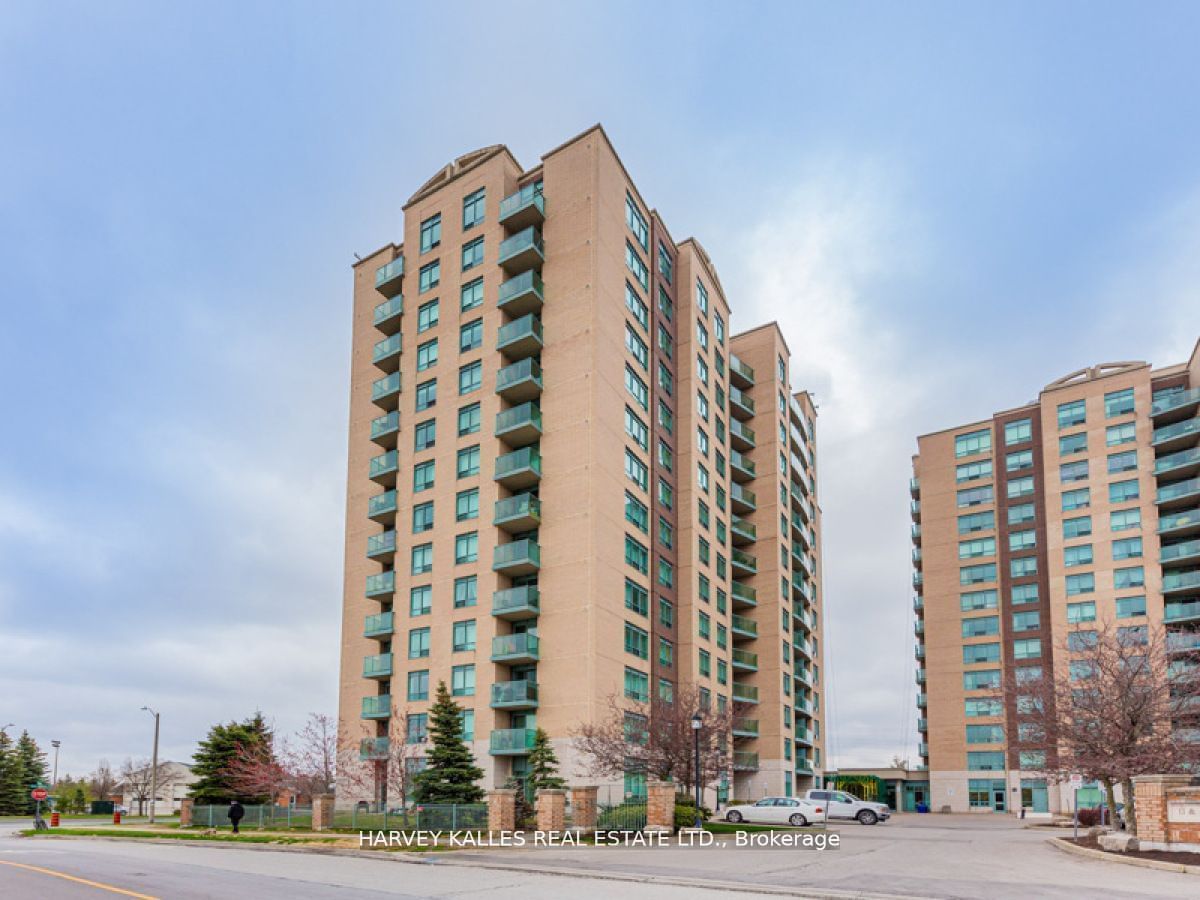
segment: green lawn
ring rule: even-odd
[[[226,842],[259,843],[275,843],[286,844],[336,841],[342,839],[341,835],[320,836],[312,835],[298,837],[271,835],[243,834],[234,835],[230,832],[209,834],[202,831],[160,830],[141,830],[121,828],[59,828],[39,832],[32,829],[22,830],[21,834],[28,837],[52,837],[57,836],[80,837],[97,837],[138,839],[195,840]]]

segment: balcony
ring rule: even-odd
[[[927,707],[927,695],[924,693],[922,693],[917,695],[916,704],[918,707],[923,709]]]
[[[520,359],[540,353],[543,347],[542,326],[538,316],[531,313],[510,322],[499,329],[497,347],[506,357],[513,360]]]
[[[376,329],[388,335],[394,334],[399,331],[402,322],[403,298],[400,294],[379,304],[374,308],[373,317],[373,322]]]
[[[397,492],[393,489],[371,497],[368,502],[368,516],[371,520],[383,524],[393,524],[396,518],[397,508]]]
[[[921,527],[919,523],[913,523],[910,530],[911,532],[911,538],[914,543],[919,543],[921,536]]]
[[[813,766],[810,760],[801,757],[796,759],[794,769],[797,774],[808,775],[813,773]]]
[[[739,717],[733,719],[732,728],[732,733],[735,738],[757,738],[759,734],[759,720]]]
[[[807,746],[812,746],[814,739],[814,733],[810,730],[802,726],[797,725],[794,730],[794,740],[799,743],[803,744]]]
[[[799,568],[806,578],[810,580],[815,580],[815,558],[810,554],[803,553],[798,543],[792,543],[793,558],[799,563]]]
[[[536,541],[527,538],[494,547],[494,553],[492,570],[510,577],[534,574],[540,567],[540,547]]]
[[[1164,623],[1172,623],[1191,622],[1200,619],[1200,600],[1190,600],[1186,601],[1167,601],[1164,606]]]
[[[365,597],[370,598],[389,598],[394,595],[395,587],[395,574],[394,570],[366,576]]]
[[[400,417],[398,412],[393,411],[372,420],[370,426],[370,440],[377,445],[385,449],[394,449],[397,444],[397,440],[400,427]]]
[[[1185,542],[1161,547],[1159,563],[1163,565],[1196,562],[1200,562],[1200,540],[1192,540]]]
[[[920,512],[921,506],[919,500],[912,500],[910,503],[910,512],[912,519],[916,522],[920,523]]]
[[[1176,508],[1187,505],[1200,497],[1200,478],[1193,478],[1158,487],[1156,494],[1156,505],[1161,509]]]
[[[731,386],[729,390],[729,399],[730,411],[734,417],[744,420],[752,419],[755,413],[755,405],[753,399],[740,389]]]
[[[1200,533],[1200,508],[1196,508],[1166,515],[1160,514],[1157,531],[1158,535],[1182,536]]]
[[[528,664],[537,662],[539,658],[539,645],[537,635],[525,632],[505,635],[499,635],[493,638],[490,660],[494,662],[501,662],[509,665]]]
[[[1153,433],[1151,443],[1154,448],[1169,452],[1191,446],[1200,432],[1200,417],[1194,417],[1180,422],[1155,429]]]
[[[755,385],[755,374],[753,368],[742,361],[735,355],[731,353],[728,360],[729,375],[731,384],[740,389],[747,389]]]
[[[393,658],[391,652],[365,657],[363,661],[363,668],[362,673],[364,678],[373,679],[391,678],[393,670]]]
[[[753,652],[734,648],[731,652],[731,665],[735,670],[746,671],[758,671],[758,654]]]
[[[814,540],[814,535],[810,533],[809,529],[802,518],[798,513],[793,512],[791,516],[791,521],[792,535],[794,539],[805,551],[811,548]]]
[[[544,262],[544,250],[541,231],[531,225],[500,243],[498,263],[507,272],[515,274],[531,269],[540,270]]]
[[[525,490],[535,485],[541,480],[541,461],[538,446],[530,446],[496,457],[494,481],[512,490]]]
[[[364,629],[363,636],[367,638],[377,638],[390,639],[394,632],[394,613],[390,611],[366,616],[364,620]]]
[[[514,681],[494,683],[491,688],[491,697],[490,706],[495,709],[535,709],[538,705],[538,686],[536,682],[522,679]]]
[[[398,332],[381,340],[374,345],[372,359],[374,366],[386,372],[394,372],[398,370],[402,351],[402,334]]]
[[[756,434],[751,427],[733,418],[729,423],[729,430],[731,446],[743,452],[754,449],[756,445]]]
[[[534,358],[527,358],[504,367],[497,372],[495,392],[510,403],[522,403],[535,400],[541,396],[543,388],[542,369]]]
[[[923,615],[924,607],[924,601],[922,596],[918,595],[913,598],[913,607],[916,612]]]
[[[361,761],[387,760],[390,756],[390,739],[386,737],[365,738],[360,741],[359,757]]]
[[[812,647],[808,640],[794,634],[792,643],[794,651],[793,656],[793,661],[798,665],[806,665],[812,661]]]
[[[927,742],[919,742],[918,747],[918,752],[921,757],[924,758],[928,757],[929,753],[929,747]]]
[[[928,726],[927,719],[923,717],[917,719],[917,728],[919,732],[924,733],[928,732]]]
[[[760,701],[758,687],[741,683],[734,681],[732,688],[732,696],[735,702],[756,704]]]
[[[920,492],[919,479],[915,477],[909,479],[910,495],[915,498],[918,497]]]
[[[734,512],[743,514],[752,512],[757,509],[757,500],[756,496],[753,492],[739,484],[735,483],[730,485],[730,491],[729,495],[732,508]]]
[[[379,534],[368,536],[366,557],[377,560],[390,560],[394,558],[396,547],[396,531],[388,530]]]
[[[733,769],[736,771],[755,771],[759,769],[758,753],[749,751],[735,751],[733,753]]]
[[[733,516],[730,525],[732,540],[735,545],[752,543],[757,540],[757,532],[756,527],[752,522],[737,516]]]
[[[398,456],[397,451],[393,450],[371,459],[369,465],[369,478],[375,483],[385,487],[395,487],[398,468]]]
[[[1162,593],[1169,594],[1191,592],[1200,590],[1200,570],[1184,572],[1168,572],[1163,574],[1162,583]]]
[[[793,676],[794,681],[803,687],[808,688],[812,688],[815,686],[812,673],[805,668],[799,668],[794,671]],[[800,690],[800,687],[794,687],[794,690]]]
[[[534,585],[524,585],[494,592],[491,612],[494,617],[511,621],[525,619],[539,615],[539,589]]]
[[[512,316],[520,316],[532,313],[540,313],[544,303],[544,283],[539,273],[531,269],[502,282],[499,288],[498,308]]]
[[[375,275],[375,289],[382,294],[390,298],[400,294],[404,272],[404,257],[400,256],[390,262],[378,268]]]
[[[505,756],[528,755],[534,746],[536,730],[531,728],[518,728],[516,729],[495,729],[490,733],[489,744],[489,751],[490,755]]]
[[[755,556],[738,549],[731,550],[731,561],[734,577],[746,577],[751,576],[757,573],[757,560]]]
[[[795,701],[794,707],[797,714],[811,719],[814,715],[814,710],[811,702],[805,698],[798,697]]]
[[[923,587],[923,574],[920,570],[912,573],[912,583],[914,587],[919,590]]]
[[[1195,475],[1200,473],[1200,448],[1192,448],[1160,457],[1155,460],[1155,475],[1160,477],[1168,475],[1175,476]]]
[[[744,482],[752,480],[756,477],[756,467],[754,462],[737,450],[731,450],[729,458],[731,476],[737,481]]]
[[[923,668],[916,669],[915,680],[918,685],[924,685],[926,682],[926,670]]]
[[[375,695],[362,698],[361,719],[388,719],[391,714],[391,694]]]
[[[733,582],[731,585],[731,596],[734,608],[743,607],[757,607],[757,598],[756,589],[739,582]]]
[[[544,198],[539,186],[529,184],[502,200],[499,209],[499,223],[511,231],[528,228],[535,225],[540,226],[544,221],[545,215]]]
[[[915,658],[918,660],[924,660],[926,657],[926,653],[924,645],[919,643],[915,647]]]
[[[1167,637],[1167,648],[1169,652],[1176,653],[1192,652],[1200,649],[1200,631],[1187,631],[1185,632],[1168,632]]]
[[[390,411],[398,409],[401,392],[401,373],[396,371],[372,383],[371,399],[373,404],[382,409]]]
[[[1200,388],[1192,388],[1163,398],[1152,402],[1151,415],[1160,423],[1164,423],[1169,420],[1194,416],[1200,411]]]
[[[914,623],[914,632],[916,636],[923,636],[925,632],[925,628],[923,620],[919,620]]]
[[[733,639],[755,639],[758,634],[757,621],[738,614],[733,614],[731,618],[731,628]]]
[[[533,402],[527,402],[497,414],[495,425],[495,435],[511,448],[525,447],[538,441],[542,435],[542,412]]]
[[[537,528],[541,524],[540,499],[529,493],[521,493],[514,496],[497,501],[494,508],[494,517],[493,524],[511,533],[527,532]]]

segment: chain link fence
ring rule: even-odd
[[[263,805],[244,805],[245,814],[239,825],[240,829],[266,830],[310,829],[312,825],[312,808],[308,806],[285,806],[265,804]],[[228,805],[198,805],[193,807],[192,827],[215,828],[226,827],[232,824],[228,818]]]
[[[488,821],[487,804],[451,804],[437,805],[429,804],[400,809],[374,811],[356,806],[352,809],[334,811],[333,827],[337,829],[362,830],[486,830]]]

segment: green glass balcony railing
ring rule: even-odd
[[[926,673],[925,669],[921,668],[916,671],[915,679],[917,684],[925,684],[926,680]]]
[[[529,269],[501,283],[498,296],[498,307],[511,315],[524,315],[528,313],[540,311],[544,303],[544,286],[541,276],[536,270]]]
[[[373,313],[373,321],[376,328],[390,334],[399,328],[403,309],[403,295],[397,295],[377,305]]]
[[[803,758],[796,758],[794,768],[796,773],[805,774],[811,774],[813,771],[813,766],[810,760]]]
[[[491,660],[497,662],[535,662],[539,657],[539,641],[535,634],[525,632],[494,636],[492,643]]]
[[[1162,589],[1164,593],[1176,593],[1186,591],[1192,591],[1200,589],[1200,570],[1184,572],[1168,572],[1163,574]]]
[[[393,570],[381,573],[366,576],[366,596],[370,598],[394,594],[395,586],[395,574]]]
[[[748,718],[737,717],[733,719],[732,728],[733,735],[736,737],[757,737],[759,734],[759,720]]]
[[[745,751],[733,751],[733,769],[739,771],[757,770],[759,767],[759,757],[757,752]]]
[[[1181,543],[1160,547],[1160,564],[1169,564],[1195,560],[1200,560],[1200,540],[1191,540]]]
[[[497,372],[495,392],[512,400],[529,400],[541,394],[543,383],[541,367],[535,359],[529,357],[502,368]]]
[[[388,409],[394,409],[398,404],[401,391],[401,373],[396,371],[372,383],[372,402],[376,405]]]
[[[374,344],[372,360],[375,365],[387,371],[395,371],[399,365],[399,359],[402,352],[402,334],[398,332]]]
[[[756,444],[756,435],[753,429],[749,426],[738,420],[734,419],[729,422],[729,430],[732,442],[736,447],[739,443],[744,447],[748,447],[753,448]]]
[[[1166,515],[1160,514],[1157,534],[1163,534],[1190,533],[1200,527],[1200,509],[1192,509]]]
[[[736,356],[730,353],[728,366],[732,381],[739,382],[738,387],[752,387],[755,383],[755,373],[753,368],[741,360]]]
[[[750,478],[754,478],[756,474],[756,467],[755,463],[742,453],[736,450],[731,450],[729,458],[730,464],[736,473]]]
[[[497,349],[510,358],[518,358],[532,355],[540,352],[543,346],[542,324],[537,314],[529,313],[504,325],[498,330]]]
[[[396,539],[396,531],[388,530],[379,534],[369,535],[367,543],[367,557],[372,558],[384,557],[394,555],[397,546]]]
[[[501,200],[498,219],[507,228],[524,228],[534,225],[539,225],[544,221],[545,211],[545,201],[539,185],[531,184],[524,187],[515,193]]]
[[[1162,504],[1200,495],[1200,478],[1192,478],[1159,487],[1156,493],[1156,504]]]
[[[741,517],[734,516],[731,521],[730,525],[732,533],[743,540],[752,542],[757,539],[757,530],[755,524]]]
[[[391,694],[375,695],[362,698],[361,717],[365,719],[385,719],[390,717],[391,711]]]
[[[540,568],[540,547],[536,541],[526,538],[499,545],[494,548],[493,563],[493,570],[511,575],[528,574]]]
[[[734,503],[753,510],[757,508],[757,499],[755,493],[735,483],[730,485],[730,497]]]
[[[757,606],[757,594],[756,589],[736,581],[731,584],[731,595],[735,603],[739,603],[749,606]]]
[[[752,638],[758,635],[757,621],[734,613],[731,618],[731,623],[732,631],[735,636]]]
[[[759,699],[759,692],[757,687],[755,686],[734,682],[732,689],[732,694],[733,698],[736,702],[751,703],[758,703]]]
[[[404,270],[404,257],[401,256],[378,268],[375,275],[375,289],[389,297],[394,296],[400,292]]]
[[[389,611],[366,616],[364,622],[364,637],[371,638],[393,635],[394,631],[394,615],[393,611]]]
[[[1155,429],[1152,438],[1152,446],[1158,446],[1179,441],[1200,434],[1200,416]]]
[[[493,755],[526,755],[532,750],[535,740],[536,730],[531,728],[517,728],[515,729],[496,729],[491,732],[489,738],[489,752]]]
[[[363,678],[382,678],[391,676],[393,663],[391,652],[364,657],[363,662]]]
[[[500,618],[515,619],[523,619],[538,615],[539,611],[539,591],[535,585],[524,585],[493,592],[492,615]]]
[[[925,708],[927,705],[927,695],[921,692],[917,697],[916,705],[920,708]]]
[[[508,525],[512,522],[516,527],[509,527],[509,531],[516,530],[527,531],[537,527],[541,520],[541,512],[540,499],[529,493],[521,493],[514,496],[496,501],[493,524],[500,526]]]
[[[541,232],[537,227],[530,225],[500,243],[499,250],[498,263],[511,273],[533,268],[540,269],[544,260],[544,250]]]
[[[806,744],[811,744],[813,741],[813,733],[808,729],[798,724],[794,729],[794,739],[798,742]]]
[[[397,492],[393,489],[369,498],[368,505],[368,517],[376,521],[393,520],[397,509]]]
[[[541,436],[543,427],[541,410],[533,402],[526,402],[497,414],[495,425],[495,435],[503,439],[511,446],[523,446],[538,440]]]
[[[372,420],[370,427],[370,439],[374,442],[387,446],[395,447],[396,439],[400,425],[400,417],[398,412],[393,411]]]
[[[363,738],[360,742],[359,759],[364,761],[385,760],[390,757],[390,741],[388,737]]]
[[[734,548],[731,552],[731,560],[735,568],[739,568],[749,573],[753,573],[757,572],[757,560],[755,556],[746,552]]]
[[[521,448],[496,458],[494,479],[511,487],[528,487],[540,480],[542,472],[541,458],[537,446]]]
[[[1194,631],[1185,631],[1183,632],[1169,632],[1167,635],[1167,649],[1171,652],[1190,652],[1200,649],[1200,632]]]
[[[1158,457],[1155,461],[1155,474],[1160,475],[1180,473],[1180,474],[1200,470],[1200,448],[1193,448]]]
[[[491,690],[491,700],[490,704],[492,708],[530,708],[538,706],[538,686],[536,682],[522,679],[513,681],[493,683]]]
[[[1191,406],[1200,405],[1200,388],[1193,388],[1169,395],[1159,400],[1153,400],[1151,413],[1154,417]]]
[[[928,731],[927,718],[917,718],[917,725],[918,731],[923,733]]]
[[[369,467],[369,476],[371,480],[382,483],[386,482],[395,484],[395,475],[398,469],[398,454],[396,450],[391,450],[370,460]]]
[[[755,404],[752,398],[740,389],[730,385],[729,394],[729,398],[731,406],[734,410],[753,416],[755,409]]]
[[[1169,601],[1164,604],[1164,621],[1169,623],[1200,620],[1200,600],[1188,600],[1186,601]]]
[[[754,671],[758,669],[758,654],[753,652],[734,648],[731,652],[731,663],[736,668]]]

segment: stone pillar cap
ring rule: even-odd
[[[1140,783],[1145,783],[1190,784],[1192,780],[1193,776],[1188,774],[1154,774],[1150,775],[1135,776],[1133,780],[1135,784]]]
[[[535,792],[539,795],[566,795],[566,789],[542,789],[540,788]]]

